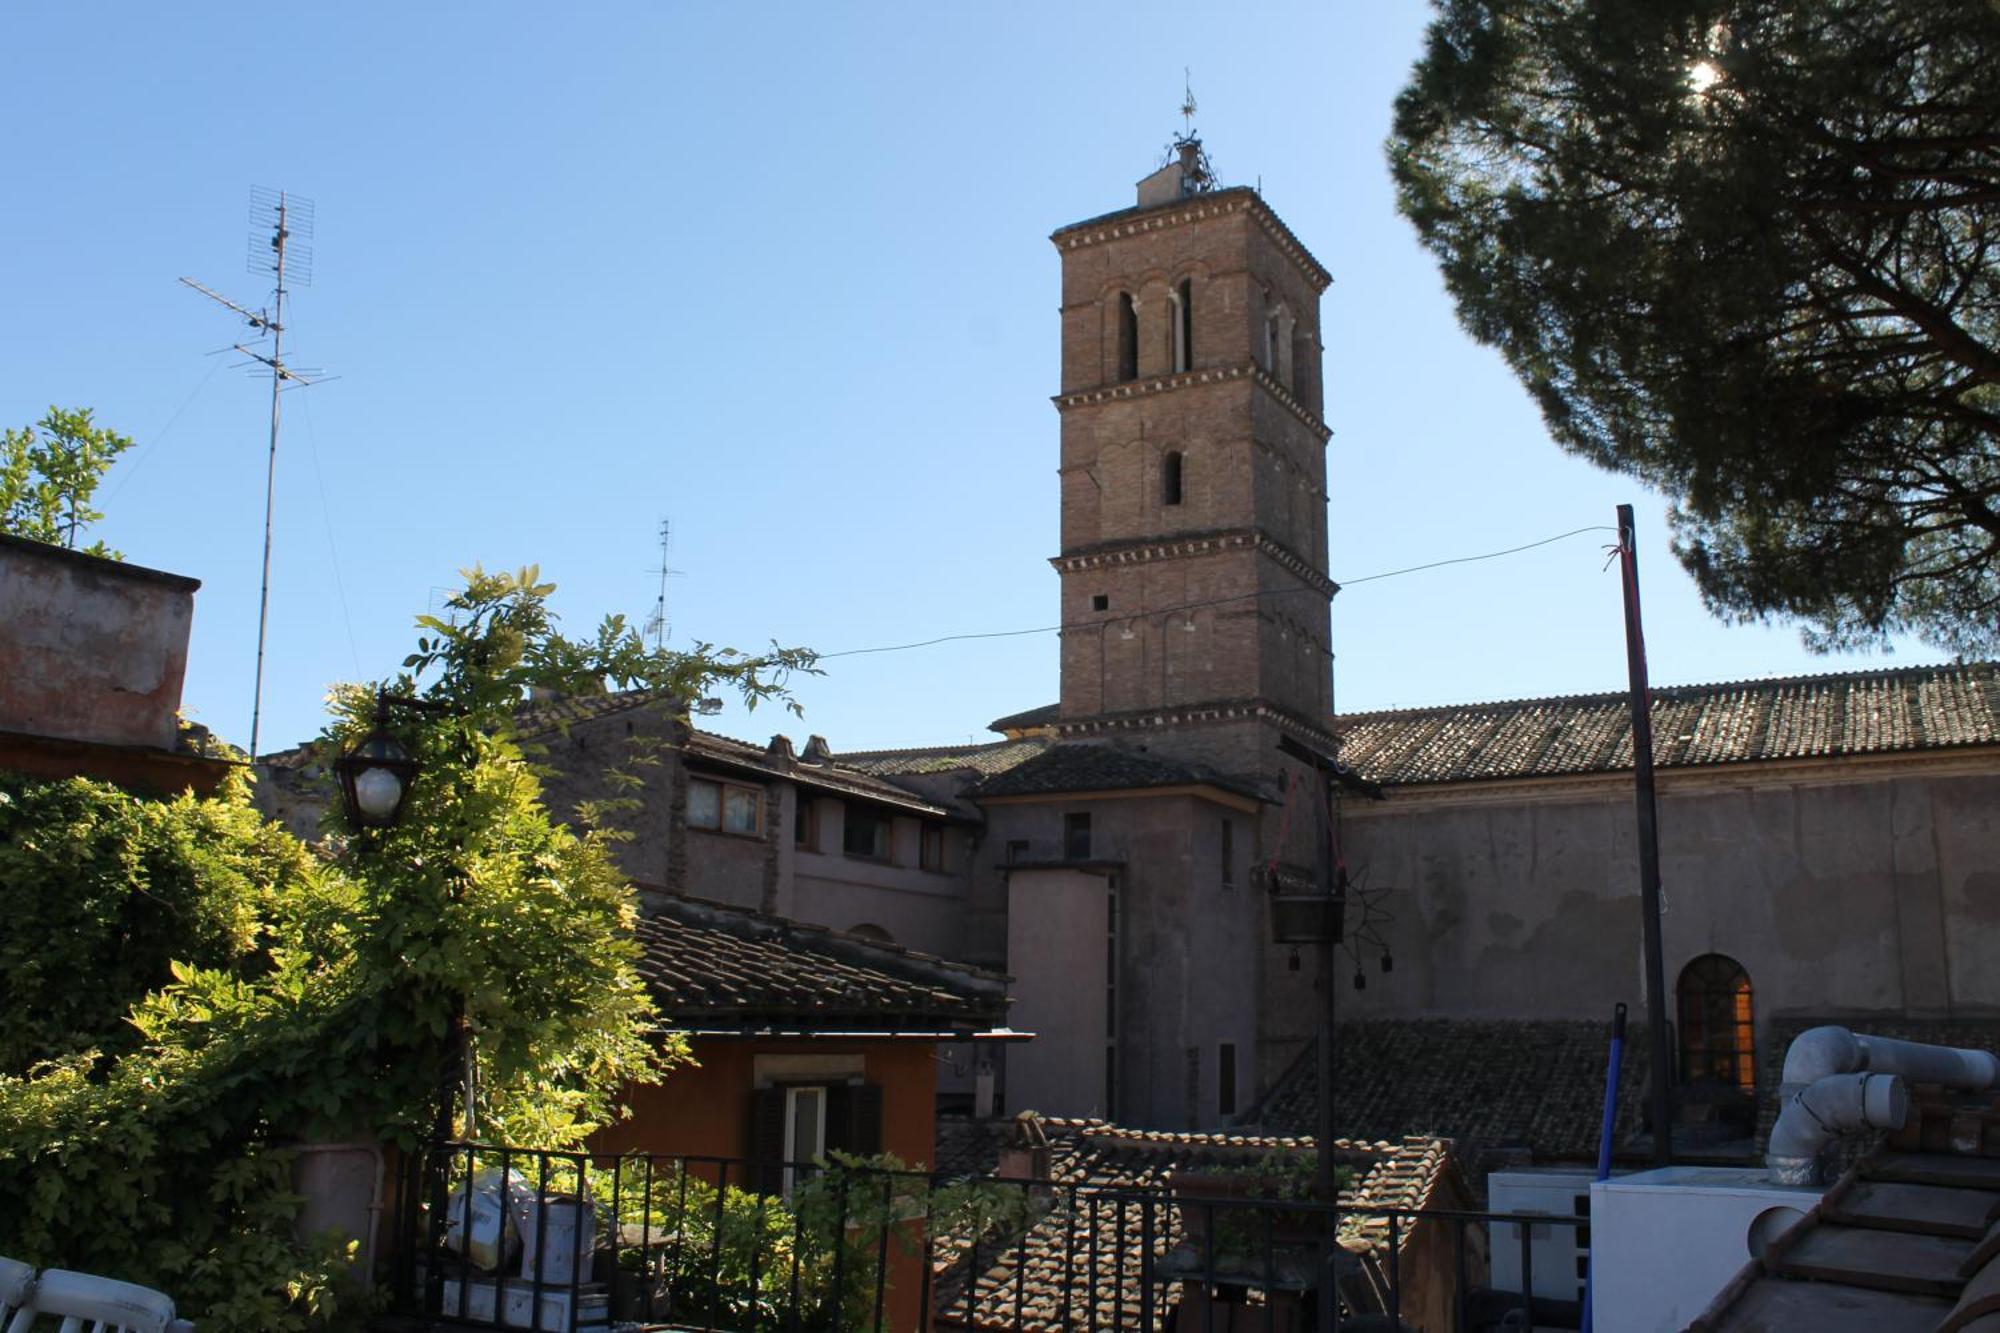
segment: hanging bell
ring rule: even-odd
[[[1358,991],[1365,990],[1366,986],[1366,977],[1364,972],[1358,970],[1354,973],[1353,980],[1353,988]]]
[[[1392,956],[1389,952],[1385,951],[1381,957],[1380,962],[1381,973],[1388,974],[1393,971],[1394,961]]]

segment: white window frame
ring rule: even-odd
[[[783,1169],[782,1194],[789,1201],[796,1185],[811,1177],[809,1172],[792,1164],[809,1160],[824,1161],[826,1152],[827,1112],[831,1088],[823,1084],[787,1085],[784,1090],[784,1121],[782,1157],[786,1164]],[[807,1094],[813,1094],[814,1108],[813,1142],[819,1146],[811,1159],[804,1158],[797,1149],[800,1108]]]

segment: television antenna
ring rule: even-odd
[[[242,342],[232,348],[270,372],[271,400],[258,626],[249,756],[254,760],[258,752],[261,717],[261,697],[268,619],[276,461],[280,430],[280,395],[287,387],[307,387],[324,379],[317,371],[289,365],[282,356],[289,283],[311,286],[313,255],[309,243],[314,233],[314,202],[284,192],[254,187],[251,194],[248,270],[254,275],[268,275],[274,280],[270,305],[254,311],[185,276],[178,281],[242,318],[254,333],[251,344],[269,339],[268,352]]]
[[[655,605],[644,626],[643,636],[651,638],[654,651],[660,651],[671,637],[671,626],[668,603],[668,579],[675,577],[684,577],[684,572],[670,568],[671,534],[671,519],[662,519],[659,528],[660,563],[657,569],[648,572],[658,574],[658,592]]]

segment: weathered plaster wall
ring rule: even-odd
[[[1660,803],[1664,950],[1669,987],[1694,957],[1714,951],[1737,959],[1751,976],[1759,1022],[1786,1015],[1954,1016],[2000,1012],[2000,762],[1931,758],[1663,776]],[[1607,1017],[1615,1001],[1644,1001],[1635,823],[1630,781],[1587,779],[1509,794],[1501,789],[1392,793],[1384,803],[1349,802],[1345,820],[1352,864],[1373,885],[1393,886],[1395,973],[1370,976],[1367,991],[1341,995],[1344,1010],[1357,1016]],[[1293,1047],[1310,1029],[1309,973],[1289,974],[1271,970],[1269,1037]]]
[[[796,801],[802,792],[815,802],[815,837],[810,845],[798,844],[788,815],[786,853],[781,863],[780,890],[775,910],[787,916],[847,931],[864,924],[882,930],[896,943],[912,949],[955,958],[964,956],[966,879],[973,848],[971,832],[962,824],[944,824],[944,859],[941,871],[921,868],[919,840],[923,821],[913,816],[894,816],[891,827],[892,861],[847,855],[843,850],[844,802],[793,788],[788,800]]]
[[[1036,1033],[1035,1040],[1006,1052],[1006,1110],[1031,1110],[1058,1116],[1105,1116],[1105,1067],[1107,1055],[1106,946],[1111,890],[1108,875],[1080,869],[1045,868],[1014,871],[1009,877],[1008,957],[1015,968],[1015,1002],[1008,1021],[1017,1029]]]
[[[1114,874],[1117,891],[1117,1087],[1113,1112],[1122,1124],[1161,1129],[1208,1128],[1222,1123],[1217,1086],[1220,1043],[1237,1047],[1237,1106],[1248,1106],[1256,1040],[1262,903],[1249,886],[1252,815],[1192,795],[1087,797],[991,806],[983,850],[999,861],[1011,842],[1025,842],[1024,859],[1047,863],[1061,860],[1064,813],[1088,812],[1092,819],[1092,856],[1116,863],[1097,876],[1062,867],[1008,871],[981,865],[973,891],[974,921],[1004,930],[1006,956],[994,961],[1015,977],[1013,1025],[1037,1033],[1035,1041],[1007,1052],[1006,1107],[1058,1114],[1104,1113],[1102,1059],[1085,1059],[1104,1042],[1105,891]],[[1233,821],[1231,883],[1222,882],[1220,840],[1222,819]],[[996,913],[991,887],[1004,885],[1006,905]]]
[[[175,747],[196,580],[0,534],[0,706],[0,731],[102,744],[169,750]]]

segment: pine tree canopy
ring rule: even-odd
[[[1398,103],[1389,150],[1402,208],[1437,258],[1467,330],[1501,351],[1537,401],[1562,447],[1669,495],[1676,550],[1714,612],[1736,619],[1798,618],[1816,648],[1876,644],[1901,631],[1962,655],[2000,653],[2000,0],[1439,0],[1425,51]]]

